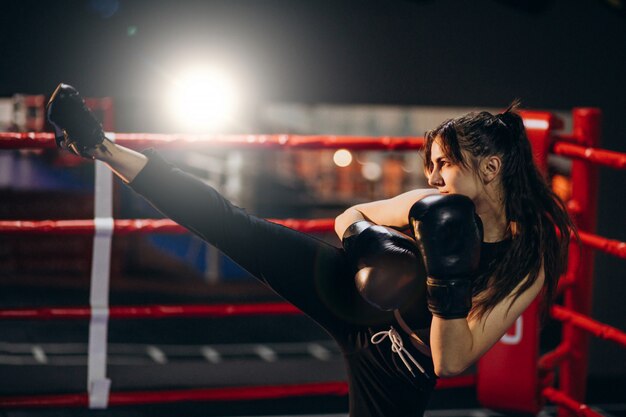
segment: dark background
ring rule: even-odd
[[[75,85],[86,96],[112,96],[116,101],[117,131],[162,131],[153,111],[176,64],[189,59],[219,60],[238,70],[250,104],[270,101],[378,104],[505,107],[514,97],[521,97],[525,108],[566,110],[580,106],[598,106],[604,113],[603,147],[626,152],[624,111],[626,107],[626,17],[620,1],[606,2],[599,0],[550,1],[442,0],[420,1],[305,1],[301,0],[149,1],[64,1],[1,0],[0,5],[0,97],[16,93],[49,94],[60,80]],[[626,276],[624,262],[598,253],[596,260],[596,279],[593,317],[622,329],[626,328]],[[624,173],[601,170],[598,233],[626,241]],[[626,369],[623,351],[607,342],[593,342],[591,373],[622,376]]]

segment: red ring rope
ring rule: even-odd
[[[35,234],[50,233],[62,235],[79,235],[92,234],[95,230],[93,220],[43,220],[39,221],[17,220],[0,220],[0,234]],[[124,235],[140,233],[166,233],[177,234],[188,233],[187,229],[168,219],[115,219],[114,224],[114,233],[118,235]],[[579,235],[582,243],[593,248],[621,258],[626,258],[626,242],[609,239],[590,233],[580,231]],[[334,219],[267,219],[270,221],[302,232],[315,233],[332,231],[334,226]]]
[[[167,306],[162,305],[144,306],[116,306],[110,307],[109,317],[113,319],[149,318],[205,317],[287,314],[301,314],[300,310],[287,303],[260,303],[258,304],[189,305]],[[568,322],[591,333],[600,338],[613,341],[622,345],[626,346],[626,333],[608,325],[600,323],[583,315],[571,311],[560,306],[553,306],[551,314],[554,319]],[[88,307],[54,307],[52,308],[20,309],[0,309],[0,319],[87,319],[92,315]]]
[[[347,382],[339,381],[334,382],[286,385],[215,388],[170,390],[164,391],[144,391],[110,392],[109,405],[116,406],[167,403],[187,401],[236,401],[257,400],[322,395],[344,396],[348,394]],[[71,407],[86,407],[89,401],[88,394],[75,394],[42,395],[26,396],[10,396],[0,397],[0,408]],[[468,387],[475,385],[476,379],[474,375],[457,376],[438,380],[436,388],[441,389]]]
[[[384,136],[380,137],[364,136],[295,135],[284,134],[268,135],[199,135],[177,134],[139,134],[115,133],[115,143],[134,148],[158,144],[162,148],[194,145],[213,146],[279,148],[320,149],[330,149],[349,148],[353,150],[406,150],[421,149],[424,142],[424,137],[400,137]],[[0,132],[0,149],[33,148],[56,148],[53,134],[28,132],[24,133]]]
[[[109,319],[144,319],[210,317],[227,317],[261,315],[298,315],[302,312],[290,303],[278,303],[238,304],[196,305],[161,305],[139,306],[110,306],[109,311]],[[52,320],[87,319],[91,318],[91,309],[87,307],[43,307],[36,308],[0,309],[0,319],[9,320]]]
[[[563,406],[573,412],[580,417],[603,417],[602,415],[592,410],[586,405],[578,402],[569,397],[562,392],[553,388],[550,387],[543,389],[542,394],[545,398],[549,400],[558,405]]]
[[[626,347],[626,333],[623,332],[611,326],[598,322],[583,315],[560,306],[556,305],[551,308],[551,316],[555,319],[563,322],[567,322],[590,333],[599,338],[612,341]]]
[[[590,162],[617,169],[626,169],[626,154],[607,150],[594,148],[563,142],[556,142],[553,146],[552,150],[554,154],[564,156],[586,160]]]
[[[319,395],[330,395],[343,396],[348,394],[348,388],[346,382],[328,382],[324,383],[318,383],[291,385],[257,386],[198,389],[156,391],[110,392],[109,405],[116,406],[164,403],[187,401],[235,401],[256,400]],[[23,396],[12,396],[0,397],[0,408],[41,407],[86,407],[89,401],[88,394],[60,394],[58,395]]]
[[[553,350],[545,354],[540,358],[538,366],[540,370],[545,370],[543,371],[551,370],[557,367],[561,362],[567,358],[567,356],[570,352],[570,346],[566,343],[562,343]]]
[[[86,235],[94,233],[95,228],[93,219],[87,220],[43,220],[39,221],[17,220],[0,220],[0,234],[43,234],[47,233],[63,235]],[[115,219],[114,224],[114,233],[120,235],[154,233],[162,233],[175,234],[190,233],[187,229],[168,219]],[[300,231],[310,233],[324,232],[333,230],[334,224],[334,219],[267,219],[270,221]]]
[[[420,149],[423,145],[424,137],[405,137],[333,136],[279,135],[195,135],[169,134],[133,134],[115,133],[116,142],[125,146],[138,147],[159,144],[159,146],[172,146],[196,144],[222,146],[242,146],[281,147],[308,149],[316,149],[325,148],[329,149],[348,148],[355,150],[403,150]],[[588,147],[565,142],[555,142],[552,152],[558,155],[582,159],[595,163],[618,169],[626,169],[626,154],[618,152]],[[53,134],[29,132],[22,133],[6,132],[0,132],[0,149],[35,148],[56,148]]]
[[[585,245],[620,258],[626,259],[626,242],[619,241],[605,238],[601,236],[583,231],[579,231],[579,235],[581,242]]]

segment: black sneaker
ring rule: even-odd
[[[91,157],[88,152],[96,148],[104,141],[105,137],[100,123],[86,106],[84,101],[76,89],[69,85],[61,83],[57,87],[51,96],[46,106],[47,119],[54,128],[57,147],[63,149],[67,149],[76,154],[85,157]]]

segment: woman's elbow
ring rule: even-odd
[[[451,377],[456,376],[462,373],[466,370],[469,365],[464,364],[459,362],[455,363],[451,361],[439,361],[434,363],[434,370],[435,374],[439,377]]]
[[[346,223],[345,216],[346,212],[343,212],[336,217],[334,223],[335,233],[337,234],[340,239],[347,228]]]
[[[337,216],[334,223],[335,231],[339,238],[341,238],[346,230],[349,226],[357,221],[364,219],[363,215],[357,210],[353,207],[346,210],[342,213]]]

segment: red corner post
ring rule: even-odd
[[[572,163],[571,181],[572,187],[572,198],[569,205],[574,217],[575,222],[579,230],[595,233],[596,227],[598,188],[599,175],[597,166],[586,161],[574,159]],[[585,398],[588,363],[589,335],[570,324],[563,323],[563,340],[568,342],[572,352],[560,367],[560,389],[567,395],[577,401],[584,402]],[[593,249],[586,247],[579,247],[575,242],[570,249],[570,261],[576,266],[574,284],[567,289],[564,295],[564,306],[574,311],[587,315],[591,315],[593,280],[594,254]],[[573,134],[574,140],[577,144],[588,147],[596,147],[600,146],[601,128],[601,111],[596,108],[575,108],[573,112]],[[561,408],[558,414],[560,417],[573,416],[571,412]]]
[[[539,302],[535,300],[507,332],[478,362],[477,383],[477,397],[482,406],[496,410],[528,414],[538,414],[542,404],[538,391],[539,383],[538,367],[539,351]],[[532,146],[533,155],[536,163],[543,173],[547,175],[547,158],[552,144],[553,130],[559,129],[563,122],[550,112],[526,111],[522,114],[527,134]]]

